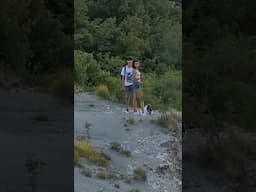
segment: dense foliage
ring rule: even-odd
[[[128,56],[132,56],[141,60],[143,64],[142,68],[145,78],[144,86],[145,88],[145,99],[161,108],[167,106],[181,109],[181,72],[179,72],[181,68],[181,7],[178,1],[168,0],[152,1],[154,0],[96,0],[75,0],[75,15],[74,19],[75,31],[74,37],[75,41],[75,87],[95,87],[105,83],[116,100],[122,99],[120,76],[119,76],[122,65],[126,62],[124,58]]]
[[[29,0],[15,0],[11,1],[0,1],[0,10],[1,14],[0,21],[1,29],[0,34],[0,38],[2,45],[0,48],[0,56],[1,70],[3,74],[12,73],[20,80],[20,83],[28,85],[35,84],[41,84],[45,83],[50,74],[53,74],[60,71],[71,70],[73,66],[73,56],[72,52],[73,48],[73,4],[66,0],[54,4],[54,2],[49,0],[39,0],[35,1]]]
[[[207,162],[211,162],[212,167],[223,171],[228,175],[234,178],[241,178],[245,176],[247,168],[250,151],[251,147],[249,144],[255,146],[255,142],[245,133],[255,132],[254,126],[256,122],[253,114],[256,105],[255,76],[255,64],[256,60],[255,53],[255,28],[250,27],[256,22],[256,15],[254,10],[256,6],[255,1],[215,1],[211,0],[205,1],[191,0],[184,3],[183,18],[183,74],[185,77],[183,83],[183,116],[186,128],[201,128],[204,134],[204,138],[209,138],[203,150],[208,152]]]

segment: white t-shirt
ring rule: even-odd
[[[125,86],[129,86],[133,84],[132,78],[133,68],[134,67],[130,67],[126,66],[122,68],[121,75],[126,77],[125,78],[124,84]]]
[[[135,70],[135,74],[136,72],[135,77],[137,81],[137,82],[141,82],[141,74],[139,70]]]

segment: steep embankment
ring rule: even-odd
[[[108,168],[104,168],[96,166],[84,159],[80,157],[80,167],[75,167],[74,171],[75,177],[75,192],[81,192],[85,191],[96,192],[101,191],[110,192],[125,192],[137,188],[141,191],[154,192],[175,192],[181,191],[181,159],[178,159],[177,148],[182,144],[177,138],[177,134],[168,131],[166,132],[152,121],[159,117],[159,113],[155,112],[152,116],[141,117],[123,113],[123,106],[108,101],[102,100],[91,94],[81,93],[75,95],[75,137],[84,138],[88,140],[93,146],[102,151],[110,157],[110,164]],[[146,175],[146,181],[139,181],[134,179],[134,170],[137,166],[144,170]],[[131,152],[130,156],[110,149],[111,142]],[[113,176],[105,178],[102,175],[103,171],[107,175]]]

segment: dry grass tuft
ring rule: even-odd
[[[96,89],[96,93],[98,96],[103,98],[106,99],[110,98],[110,92],[107,86],[105,85],[99,85]]]
[[[100,179],[108,179],[117,180],[119,178],[117,174],[113,172],[109,172],[106,170],[102,171],[101,171],[96,174],[96,177]]]
[[[84,140],[77,140],[77,138],[74,142],[75,151],[79,154],[79,157],[82,157],[87,159],[91,162],[95,164],[103,167],[107,167],[109,165],[109,161],[110,159],[106,154],[101,151],[98,150],[91,145],[88,141]]]
[[[166,112],[162,114],[161,115],[157,120],[157,122],[161,127],[170,129],[172,131],[176,131],[178,126],[178,121],[182,120],[181,119],[181,113],[173,110],[170,112]]]
[[[131,118],[127,119],[127,123],[132,125],[135,124],[135,119],[133,117],[129,117]]]
[[[133,189],[131,190],[129,191],[131,192],[142,192],[138,189]]]

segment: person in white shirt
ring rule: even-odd
[[[121,79],[123,84],[125,97],[126,110],[124,111],[127,113],[129,113],[129,107],[130,101],[132,97],[133,93],[133,82],[132,78],[133,70],[133,60],[130,56],[127,61],[127,64],[122,68],[121,73]]]
[[[141,74],[139,70],[140,66],[140,62],[136,60],[133,63],[133,73],[132,77],[133,83],[133,98],[134,114],[137,115],[141,115],[145,116],[144,103],[143,98],[143,94],[141,86]],[[141,110],[141,112],[138,111],[138,103]]]

